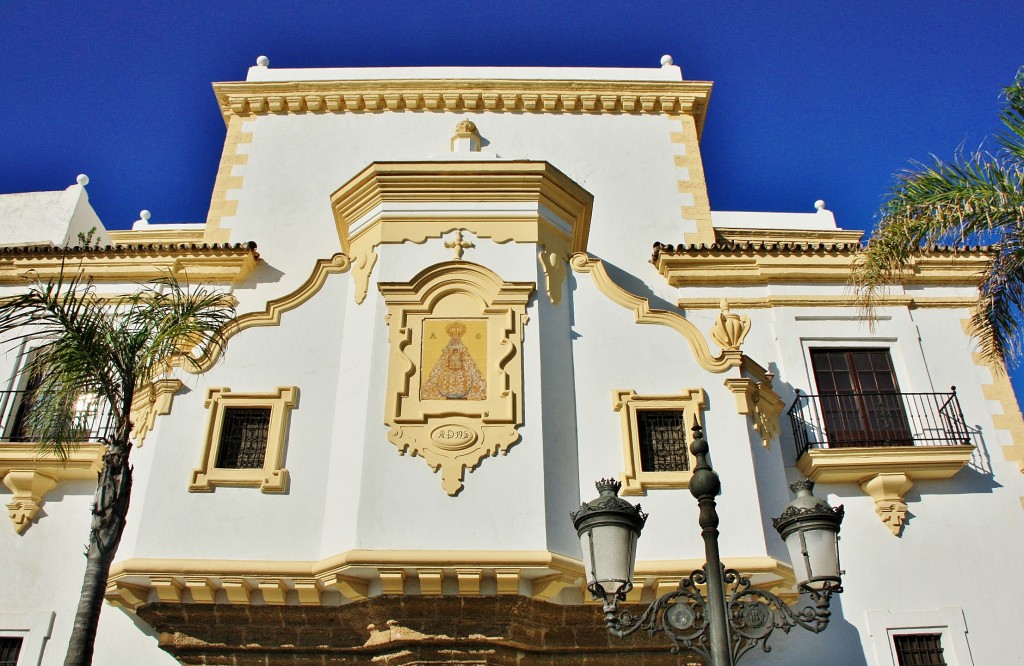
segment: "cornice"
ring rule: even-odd
[[[122,230],[108,231],[107,235],[114,244],[119,246],[138,245],[148,245],[152,244],[161,245],[202,244],[206,232],[205,227],[193,229],[162,229],[157,225],[153,225],[153,228],[130,230]]]
[[[762,297],[728,298],[729,306],[736,310],[761,309],[789,307],[812,308],[837,307],[862,308],[864,303],[854,294],[837,294],[835,295],[767,295]],[[963,296],[959,297],[891,295],[880,297],[877,302],[878,307],[941,308],[971,308],[977,305],[977,298],[973,296]],[[677,301],[678,307],[685,310],[715,310],[720,308],[721,298],[713,297],[705,298],[684,298]]]
[[[712,86],[712,82],[694,81],[661,82],[609,81],[502,80],[457,79],[388,80],[354,81],[234,82],[213,83],[213,87],[225,121],[232,115],[247,116],[262,114],[329,113],[403,111],[471,111],[537,113],[638,114],[688,114],[694,116],[699,132],[703,125]]]
[[[714,227],[716,241],[723,244],[774,243],[811,243],[848,244],[859,244],[865,232],[858,230],[831,229],[827,230],[803,229],[765,229]]]
[[[847,283],[858,262],[859,245],[852,243],[759,242],[755,243],[719,243],[708,245],[673,246],[656,243],[651,261],[670,286],[761,285],[784,283]],[[984,248],[969,249],[958,251],[948,248],[934,248],[911,259],[902,284],[939,284],[976,287],[990,263],[990,256]]]
[[[255,243],[229,245],[210,244],[126,245],[97,247],[53,248],[0,248],[0,283],[18,283],[36,279],[47,280],[69,272],[81,273],[87,278],[106,281],[151,280],[170,275],[191,283],[208,282],[241,282],[249,275],[259,258]]]

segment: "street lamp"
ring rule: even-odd
[[[650,635],[663,630],[672,643],[671,652],[690,651],[699,654],[712,666],[733,666],[741,656],[758,645],[766,652],[771,651],[767,642],[775,628],[787,633],[796,625],[818,634],[828,626],[830,595],[842,592],[838,547],[839,531],[845,509],[830,507],[826,501],[812,496],[813,482],[805,479],[790,486],[796,498],[772,522],[789,549],[799,592],[808,595],[812,605],[793,609],[776,595],[750,587],[750,581],[733,569],[723,569],[719,554],[716,498],[722,486],[708,459],[709,449],[699,426],[693,426],[694,437],[690,449],[697,461],[690,484],[690,493],[699,501],[699,520],[705,545],[706,565],[680,581],[679,588],[658,598],[638,615],[617,607],[631,589],[637,541],[647,516],[639,508],[616,496],[622,484],[607,478],[596,483],[600,496],[570,514],[582,544],[588,589],[596,599],[602,599],[605,621],[610,633],[621,638],[643,629]]]

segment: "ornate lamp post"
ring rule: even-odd
[[[720,561],[718,519],[715,498],[721,490],[720,479],[707,459],[709,449],[699,426],[693,427],[694,439],[690,448],[697,461],[689,489],[698,502],[700,524],[705,545],[706,565],[681,581],[677,590],[657,598],[639,616],[617,607],[631,589],[637,541],[647,516],[636,506],[616,496],[621,484],[608,478],[596,483],[600,496],[571,514],[582,544],[589,592],[604,602],[605,621],[611,634],[622,638],[643,628],[649,635],[663,630],[672,643],[671,652],[691,651],[700,655],[712,666],[733,666],[742,655],[760,644],[765,653],[771,649],[766,642],[776,628],[788,633],[795,625],[819,634],[829,625],[831,594],[842,592],[838,550],[838,535],[844,511],[842,506],[834,508],[811,494],[813,483],[807,479],[790,485],[796,497],[773,523],[789,549],[799,592],[809,595],[811,605],[793,609],[776,595],[750,587],[750,581],[732,569],[724,569]]]

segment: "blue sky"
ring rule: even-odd
[[[951,156],[960,145],[973,150],[998,127],[998,92],[1024,63],[1024,1],[998,0],[979,2],[810,1],[542,2],[433,1],[353,2],[126,2],[122,3],[5,2],[0,9],[0,193],[65,189],[81,171],[90,175],[90,200],[108,228],[128,228],[143,207],[153,212],[152,222],[204,221],[225,131],[209,82],[242,79],[259,54],[269,55],[272,67],[455,65],[601,66],[656,67],[662,54],[672,54],[687,78],[715,81],[702,147],[712,207],[717,210],[812,211],[814,199],[825,199],[842,227],[868,229],[893,175],[911,160]],[[1016,372],[1018,395],[1024,394],[1024,373]]]

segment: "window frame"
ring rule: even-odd
[[[880,666],[899,666],[895,643],[895,636],[914,634],[938,634],[947,666],[974,666],[967,637],[967,628],[963,610],[959,608],[941,608],[936,610],[908,611],[870,610],[866,612],[867,616],[869,633],[872,639],[876,662]]]
[[[41,663],[46,643],[51,637],[55,615],[54,611],[16,612],[0,611],[0,637],[9,638],[22,638],[22,643],[18,658],[18,665],[34,666]]]
[[[298,404],[299,391],[297,386],[279,386],[272,392],[261,393],[247,392],[234,392],[228,387],[209,388],[204,406],[208,411],[203,450],[200,465],[193,470],[189,488],[189,492],[212,492],[217,486],[238,487],[258,487],[263,493],[285,493],[288,486],[288,471],[283,465],[291,412]],[[271,412],[263,467],[239,469],[216,467],[225,415],[227,408],[269,408]]]
[[[688,489],[696,462],[689,450],[689,437],[688,435],[686,455],[689,462],[689,471],[644,472],[641,462],[641,451],[637,412],[647,410],[670,410],[683,412],[684,424],[691,424],[695,421],[703,427],[702,413],[705,407],[706,395],[701,388],[688,388],[675,395],[640,395],[630,389],[621,389],[612,391],[612,404],[614,411],[619,412],[623,444],[624,470],[620,476],[622,484],[620,495],[645,495],[649,489]]]

